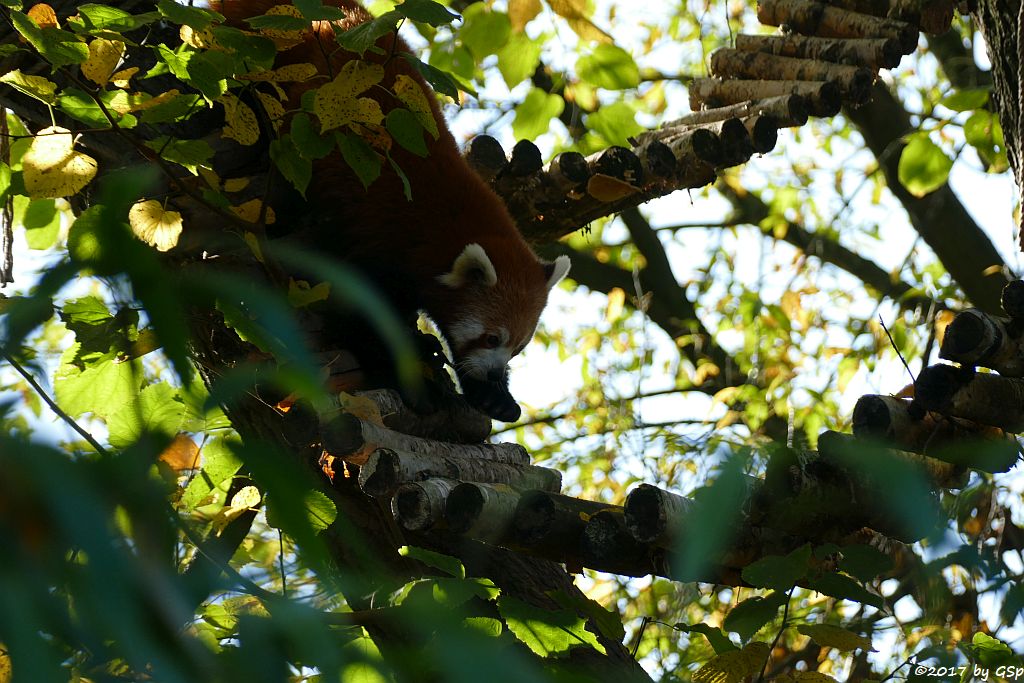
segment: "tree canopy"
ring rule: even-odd
[[[505,200],[523,232],[543,256],[568,255],[573,264],[529,350],[513,364],[511,391],[527,405],[522,420],[493,430],[521,446],[481,444],[492,425],[471,410],[434,418],[409,413],[394,394],[346,382],[344,346],[320,343],[330,316],[359,317],[399,361],[395,377],[447,380],[430,343],[410,334],[370,283],[300,238],[314,216],[294,215],[321,158],[336,154],[366,186],[401,169],[397,153],[423,155],[438,130],[422,91],[399,80],[391,93],[401,105],[385,113],[366,94],[381,83],[379,64],[352,59],[338,75],[274,60],[316,22],[342,19],[342,9],[314,0],[276,6],[236,27],[204,6],[161,0],[1,2],[0,181],[7,294],[0,299],[0,681],[79,681],[561,680],[813,681],[985,676],[1018,680],[1024,548],[1015,423],[989,421],[932,460],[846,439],[868,394],[873,408],[906,410],[918,379],[969,381],[931,370],[955,314],[992,328],[1013,355],[1022,316],[1000,298],[1016,267],[1012,233],[1018,130],[1003,134],[999,116],[1019,106],[987,68],[975,19],[1017,21],[1012,8],[960,16],[924,38],[908,56],[834,116],[803,116],[739,158],[722,151],[723,123],[688,120],[717,49],[737,45],[736,34],[763,34],[766,5],[554,0],[374,2],[374,20],[337,34],[329,49],[373,55],[379,40],[399,31],[415,54],[395,53],[432,84],[472,164]],[[611,554],[599,563],[557,547],[527,544],[453,515],[430,532],[396,523],[389,497],[368,497],[371,466],[392,430],[434,434],[508,468],[511,484],[460,490],[468,500],[546,504],[571,528],[605,529]],[[664,524],[643,544],[628,535],[627,497],[654,496]],[[931,405],[922,448],[970,421],[944,421]],[[1012,360],[986,365],[961,354],[952,359],[1016,377]],[[687,151],[659,172],[652,147]],[[910,12],[945,4],[893,2],[881,12]],[[696,148],[710,124],[716,161]],[[302,81],[312,84],[297,105],[285,93]],[[406,183],[404,202],[431,188]]]

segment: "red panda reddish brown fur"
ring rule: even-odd
[[[440,132],[437,140],[425,133],[429,153],[424,159],[393,144],[390,153],[410,181],[413,201],[406,201],[402,181],[385,160],[381,176],[366,189],[337,153],[315,164],[313,178],[306,193],[310,206],[330,218],[331,251],[370,274],[402,312],[427,311],[449,343],[464,392],[491,415],[507,421],[517,419],[520,410],[507,391],[507,363],[532,337],[549,291],[568,271],[568,259],[561,257],[553,263],[541,263],[523,239],[501,200],[467,165],[447,127],[432,89],[406,60],[391,53],[409,50],[404,42],[390,34],[377,41],[383,55],[369,51],[361,58],[385,66],[383,81],[360,95],[377,100],[384,114],[404,105],[391,94],[398,74],[408,75],[422,87]],[[299,44],[279,53],[276,65],[310,62],[322,76],[336,75],[344,64],[360,56],[337,48],[333,26],[318,21]],[[224,14],[230,24],[246,28],[244,21],[282,3],[274,0],[223,0],[211,3],[211,8]],[[339,7],[347,14],[338,24],[345,30],[373,18],[361,5],[350,0],[328,0],[324,3]],[[301,94],[328,81],[323,77],[291,87],[286,108],[297,109]]]

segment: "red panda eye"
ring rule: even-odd
[[[486,336],[485,341],[486,346],[491,349],[496,348],[500,345],[500,338],[496,335],[491,334]]]

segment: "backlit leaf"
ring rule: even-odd
[[[353,60],[345,64],[336,78],[318,89],[314,100],[314,112],[321,122],[321,132],[337,128],[352,123],[363,123],[380,124],[384,117],[379,104],[373,99],[357,96],[383,79],[384,71],[382,65]]]
[[[799,632],[810,637],[821,646],[834,648],[842,652],[847,652],[859,649],[872,651],[871,639],[835,625],[823,624],[801,624],[796,627]]]
[[[259,139],[260,134],[258,120],[253,110],[236,96],[230,93],[226,93],[217,100],[224,106],[225,114],[225,125],[223,131],[223,137],[234,140],[243,145],[254,145]]]
[[[37,133],[22,160],[26,190],[29,196],[35,198],[53,198],[74,195],[83,188],[95,177],[97,170],[97,163],[92,157],[74,150],[74,140],[69,130],[58,127],[51,127],[42,130]]]
[[[727,652],[718,655],[694,673],[692,679],[693,683],[739,683],[745,678],[758,673],[765,664],[771,647],[767,643],[759,642],[753,642],[746,645],[742,650]]]
[[[596,635],[586,629],[586,621],[571,610],[548,611],[534,606],[507,595],[502,595],[498,600],[498,610],[512,634],[539,656],[544,657],[560,655],[575,647],[591,647],[604,654],[604,648],[597,639]]]
[[[48,104],[56,104],[56,84],[41,76],[25,75],[19,69],[7,73],[0,77],[0,82],[5,83],[22,93]]]
[[[148,200],[135,203],[129,211],[129,220],[133,233],[141,240],[162,252],[168,251],[176,245],[183,228],[182,217],[179,212],[166,210],[160,202],[155,200]]]
[[[517,139],[534,139],[547,132],[550,128],[552,119],[561,114],[565,104],[564,100],[557,95],[550,94],[534,86],[521,104],[516,107],[513,125],[513,133]]]
[[[104,38],[96,38],[89,45],[89,58],[81,64],[82,74],[90,80],[100,86],[105,86],[119,63],[125,50],[125,44],[121,42],[108,40]]]
[[[915,197],[922,197],[936,190],[946,183],[954,161],[924,133],[911,135],[907,145],[903,148],[898,165],[898,177],[901,184]]]
[[[395,79],[393,89],[396,96],[416,117],[422,127],[430,133],[434,139],[438,139],[439,135],[438,123],[425,93],[419,82],[405,74],[398,74]]]
[[[608,89],[629,89],[634,88],[640,83],[640,76],[639,69],[630,54],[620,47],[610,44],[601,44],[596,47],[591,54],[582,57],[577,61],[576,68],[577,73],[580,78],[596,87]]]

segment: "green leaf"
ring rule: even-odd
[[[891,558],[873,547],[865,545],[852,545],[841,548],[842,559],[840,563],[840,568],[847,573],[864,582],[870,581],[892,568],[893,563]]]
[[[508,88],[511,89],[528,78],[534,73],[539,62],[542,48],[540,42],[532,40],[524,33],[514,33],[501,49],[497,51],[498,61],[498,68]]]
[[[1004,596],[1002,605],[999,612],[1002,623],[1006,626],[1012,626],[1024,612],[1024,583],[1017,582],[1011,585]]]
[[[54,382],[54,392],[58,405],[73,418],[88,413],[107,419],[135,397],[141,385],[142,371],[135,362],[116,362],[111,356],[103,360],[87,367],[83,370],[73,365],[67,364],[58,369]]]
[[[69,24],[74,28],[77,24],[85,32],[110,31],[119,33],[131,31],[159,20],[161,16],[159,12],[150,12],[134,15],[118,8],[99,4],[87,3],[77,7],[77,13],[80,21],[73,23],[69,19]]]
[[[618,90],[636,88],[640,82],[640,75],[638,66],[628,52],[621,48],[612,44],[599,44],[590,55],[583,56],[577,61],[576,72],[580,79],[598,88]]]
[[[287,31],[300,31],[309,29],[311,25],[312,20],[283,14],[277,15],[265,15],[246,19],[246,21],[252,28],[264,30]]]
[[[460,559],[414,546],[401,546],[398,551],[401,556],[414,559],[428,566],[443,572],[453,577],[461,579],[466,577],[465,569]]]
[[[463,620],[463,625],[467,628],[482,635],[496,638],[500,636],[504,628],[502,622],[498,619],[487,617],[469,617]]]
[[[342,47],[361,55],[374,46],[378,39],[397,30],[397,25],[404,18],[398,11],[390,11],[372,20],[359,24],[339,34],[336,39]]]
[[[432,0],[406,0],[402,3],[395,6],[395,10],[411,20],[429,24],[436,27],[451,23],[460,16],[452,12],[442,5]]]
[[[22,196],[15,196],[14,201],[13,221],[15,225],[22,225],[26,231],[26,240],[30,249],[37,250],[49,249],[55,245],[60,231],[61,215],[57,210],[55,199],[32,199]]]
[[[559,96],[547,93],[539,88],[533,87],[524,100],[515,110],[515,117],[513,123],[513,134],[518,139],[534,139],[549,131],[552,119],[560,115],[564,107],[564,100]]]
[[[312,162],[300,154],[298,146],[294,144],[291,136],[286,134],[272,141],[269,148],[270,156],[278,170],[296,189],[304,198],[306,189],[312,177]]]
[[[387,155],[387,159],[392,169],[399,178],[403,186],[403,193],[406,200],[411,202],[413,198],[411,184],[409,178],[388,152]]]
[[[635,120],[636,113],[633,105],[623,101],[619,101],[601,107],[595,112],[586,115],[586,126],[598,134],[610,145],[630,147],[629,138],[636,136],[644,130]]]
[[[378,155],[363,138],[353,133],[338,133],[336,138],[338,146],[346,163],[351,167],[366,188],[381,175],[381,160]]]
[[[56,84],[41,76],[25,75],[18,69],[0,76],[0,82],[7,84],[24,94],[34,98],[47,104],[56,104]]]
[[[218,58],[216,52],[196,52],[183,46],[174,52],[162,44],[156,46],[156,52],[159,60],[177,77],[197,89],[209,101],[214,101],[227,91],[226,77],[231,74],[222,71],[232,71],[217,63]],[[173,4],[173,0],[163,0]]]
[[[87,44],[73,33],[52,27],[41,28],[25,14],[13,10],[9,13],[11,21],[20,34],[39,52],[42,57],[55,67],[65,66],[84,62],[89,56],[89,49]]]
[[[1020,661],[1011,648],[1000,640],[978,631],[973,637],[970,645],[963,644],[959,646],[969,653],[974,661],[988,668],[996,668],[1002,666],[1020,666]]]
[[[585,629],[586,622],[573,611],[565,610],[548,611],[534,606],[507,595],[502,595],[498,600],[498,610],[512,634],[539,656],[546,657],[561,655],[576,647],[590,647],[604,654],[605,649],[598,641],[596,635]]]
[[[489,579],[463,579],[443,577],[415,580],[405,585],[394,598],[394,605],[416,605],[425,610],[432,610],[439,606],[448,609],[458,608],[475,598],[485,601],[493,600],[497,595],[497,589]]]
[[[808,574],[811,551],[811,544],[806,544],[785,556],[766,556],[750,564],[742,570],[742,578],[754,587],[764,587],[787,591]]]
[[[402,147],[420,157],[426,157],[428,153],[424,137],[424,129],[413,112],[406,109],[394,109],[388,113],[385,122],[385,126],[396,142]]]
[[[216,437],[207,442],[202,449],[202,467],[186,488],[180,503],[188,510],[192,510],[201,504],[216,489],[220,489],[222,494],[226,494],[232,478],[242,465],[242,461],[231,444],[238,444],[238,437]]]
[[[171,437],[179,431],[184,418],[185,408],[178,399],[177,390],[164,381],[144,388],[135,401],[129,401],[110,417],[108,424],[110,444],[117,448],[126,448],[147,434],[156,434]]]
[[[620,642],[625,638],[625,630],[620,616],[613,606],[611,609],[606,609],[598,602],[588,598],[582,593],[569,593],[553,590],[546,593],[557,602],[560,607],[574,610],[582,613],[592,621],[606,638]]]
[[[951,110],[961,112],[974,110],[983,108],[988,104],[991,92],[989,88],[978,88],[976,89],[969,89],[959,90],[946,96],[940,100],[939,104]]]
[[[903,148],[898,165],[898,177],[901,184],[915,197],[922,197],[934,191],[946,183],[954,161],[945,152],[929,139],[927,133],[916,133],[910,136],[908,144]]]
[[[205,101],[201,96],[189,93],[177,95],[167,100],[139,112],[139,116],[144,123],[149,124],[179,122],[199,111],[205,109]]]
[[[213,155],[213,148],[205,140],[187,140],[171,139],[163,136],[144,142],[148,147],[159,153],[160,157],[166,160],[183,166],[197,176],[199,167],[209,168],[209,161]]]
[[[464,45],[470,50],[477,61],[488,55],[495,53],[507,43],[511,34],[511,23],[507,14],[490,10],[486,4],[482,3],[471,4],[465,11],[464,23],[458,33],[459,37]]]
[[[223,23],[226,17],[213,11],[196,7],[182,5],[172,0],[159,0],[157,7],[162,16],[172,23],[180,25],[187,25],[198,31],[208,28],[211,23]]]
[[[309,115],[301,111],[292,117],[290,132],[291,139],[297,150],[305,159],[316,160],[327,156],[335,147],[335,141],[333,135],[321,135],[315,128]]]
[[[332,500],[320,491],[310,490],[303,497],[302,503],[305,514],[305,522],[308,528],[315,534],[327,529],[337,519],[337,508]],[[285,518],[279,506],[277,497],[269,496],[267,500],[266,514],[267,522],[271,527],[284,529],[286,525]]]
[[[702,633],[708,640],[716,654],[722,654],[726,652],[735,651],[739,649],[720,628],[713,627],[705,623],[691,624],[676,623],[674,628],[682,632]]]
[[[58,108],[77,120],[82,122],[91,127],[104,129],[112,127],[109,120],[101,108],[91,96],[85,92],[76,88],[67,88],[60,93],[57,102]],[[115,117],[117,113],[111,112]]]
[[[460,86],[451,75],[435,67],[420,60],[411,54],[404,52],[399,52],[398,55],[412,65],[437,92],[450,97],[454,99],[458,99]],[[472,94],[472,90],[465,88],[465,89]]]
[[[853,579],[841,574],[831,573],[820,576],[808,581],[808,587],[816,591],[835,598],[849,600],[866,604],[879,608],[884,607],[884,598],[868,591]]]
[[[295,0],[294,5],[297,7],[304,18],[313,21],[336,21],[344,19],[345,15],[344,11],[337,7],[331,6],[324,6],[321,0]]]
[[[776,591],[766,596],[750,598],[741,602],[734,607],[725,618],[723,625],[725,630],[738,633],[744,641],[748,640],[760,629],[775,618],[788,599],[787,593]]]
[[[821,646],[833,648],[841,652],[847,652],[859,649],[867,651],[873,651],[870,638],[855,633],[846,629],[837,626],[826,624],[804,624],[797,626],[797,631],[810,637]]]
[[[235,58],[235,64],[231,70],[253,70],[257,68],[272,68],[277,52],[274,42],[267,37],[249,34],[233,27],[223,26],[215,26],[212,31],[215,40],[224,48],[232,52]]]

